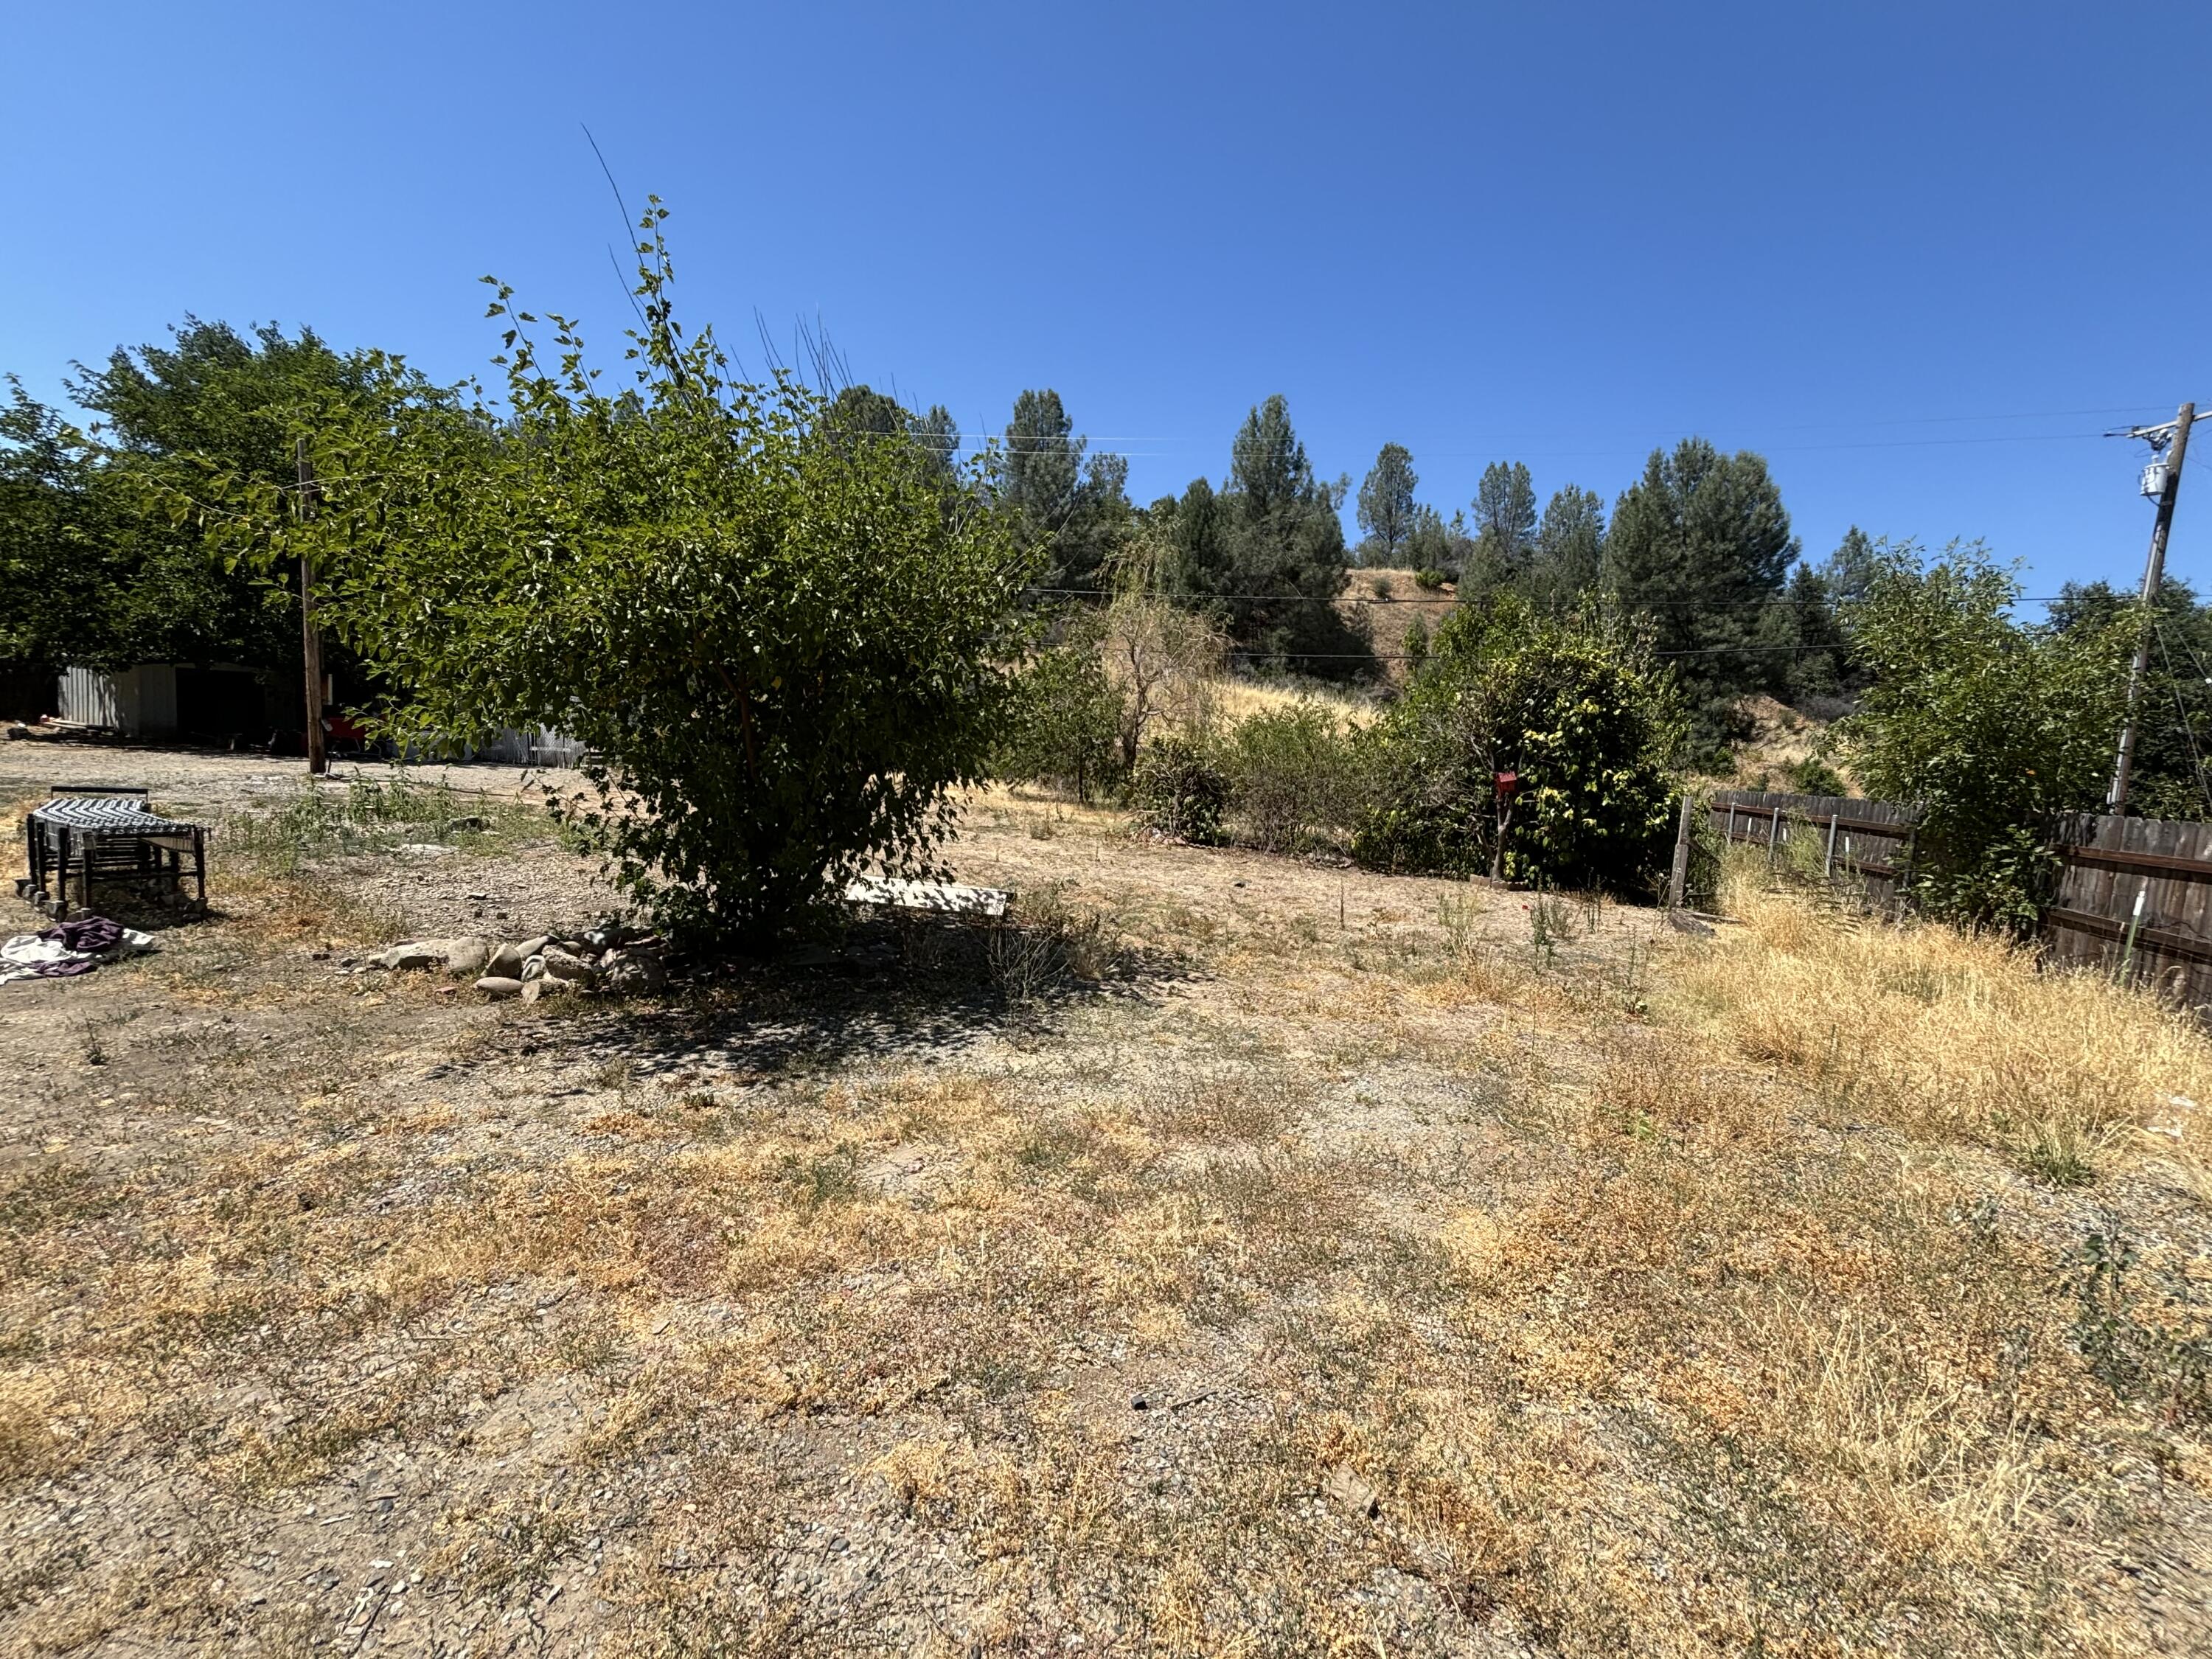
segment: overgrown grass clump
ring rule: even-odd
[[[2212,1102],[2212,1042],[2189,1015],[2094,972],[2039,969],[2031,951],[1994,933],[1971,933],[1940,925],[1893,924],[1822,908],[1770,886],[1763,865],[1733,860],[1723,879],[1723,908],[1741,925],[1724,929],[1713,951],[1681,966],[1679,994],[1746,1058],[1779,1066],[1810,1082],[1839,1112],[2002,1146],[2031,1174],[2053,1185],[2084,1185],[2113,1148],[2148,1129],[2196,1187],[2206,1176],[2203,1102]]]
[[[397,768],[385,778],[355,776],[343,787],[304,783],[262,806],[230,816],[222,824],[220,846],[264,875],[289,875],[318,860],[386,851],[412,842],[477,848],[554,832],[544,812],[518,802],[457,792],[447,781],[421,782]]]

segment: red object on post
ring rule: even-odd
[[[1521,781],[1516,773],[1510,771],[1500,771],[1494,774],[1496,793],[1500,799],[1510,799],[1517,793]]]

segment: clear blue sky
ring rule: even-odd
[[[50,397],[68,360],[160,337],[181,315],[312,325],[337,344],[385,344],[442,379],[477,370],[494,345],[476,277],[496,271],[533,304],[583,316],[612,357],[627,312],[606,253],[623,229],[580,127],[590,125],[627,193],[669,202],[686,307],[758,362],[753,319],[823,319],[859,377],[995,429],[1024,386],[1054,386],[1094,441],[1127,452],[1139,501],[1225,471],[1231,433],[1251,404],[1281,391],[1320,470],[1361,476],[1385,440],[1413,449],[1425,496],[1449,514],[1492,459],[1527,459],[1543,495],[1569,479],[1613,497],[1653,447],[1694,432],[1769,456],[1808,554],[1825,554],[1850,524],[1933,544],[1977,534],[2032,568],[2032,593],[2070,578],[2137,579],[2150,514],[2134,491],[2141,447],[2093,434],[2212,394],[2212,8],[2026,3],[1352,6],[481,5],[11,6],[0,40],[9,142],[0,166],[0,363]],[[2174,572],[2212,592],[2212,423],[2172,543]]]

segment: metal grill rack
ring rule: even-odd
[[[149,811],[145,788],[122,786],[53,787],[48,802],[31,811],[24,823],[28,875],[17,882],[18,894],[57,919],[67,919],[72,905],[88,909],[94,886],[124,887],[143,901],[203,912],[206,908],[205,830],[203,825],[161,817]]]

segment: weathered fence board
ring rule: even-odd
[[[2065,867],[2045,923],[2046,952],[2054,962],[2124,967],[2129,977],[2156,985],[2162,993],[2196,1006],[2212,1004],[2212,825],[2083,814],[2066,823],[2057,850]]]
[[[1869,905],[1887,910],[1899,904],[1901,879],[1907,873],[1916,817],[1909,809],[1857,798],[1801,795],[1777,792],[1731,790],[1716,793],[1711,805],[1713,825],[1724,839],[1771,848],[1778,860],[1807,836],[1818,837],[1823,865],[1834,878],[1862,883]],[[1826,844],[1832,829],[1834,848],[1832,866]]]

